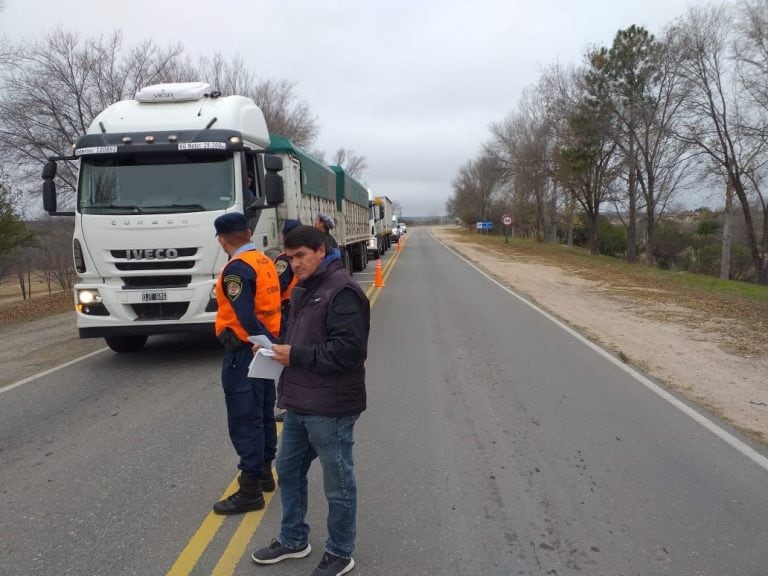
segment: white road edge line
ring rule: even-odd
[[[67,367],[105,351],[109,349],[108,346],[95,351],[44,371],[37,374],[0,388],[0,394],[7,392],[17,387],[48,375],[56,371]]]
[[[768,471],[768,459],[750,446],[686,404],[642,374],[619,360],[611,354],[586,338],[563,322],[518,294],[503,284],[433,235],[432,237],[466,263],[492,282],[522,302],[589,347],[600,355],[631,376],[653,392],[711,432],[727,444],[734,448],[766,471]]]

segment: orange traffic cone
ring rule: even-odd
[[[377,259],[375,277],[374,283],[374,287],[384,287],[385,285],[383,280],[382,269],[381,258]]]

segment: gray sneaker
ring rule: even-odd
[[[355,564],[353,558],[345,558],[334,555],[328,552],[325,552],[321,561],[317,568],[313,571],[312,576],[340,576],[349,572],[354,568]]]
[[[275,564],[287,559],[294,558],[303,558],[310,554],[311,550],[309,542],[303,547],[295,549],[284,546],[277,539],[273,539],[269,546],[260,549],[251,554],[251,558],[254,563],[268,565]]]

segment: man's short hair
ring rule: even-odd
[[[325,245],[327,253],[329,251],[327,243],[325,238],[325,234],[321,232],[312,226],[300,225],[289,232],[284,239],[284,248],[296,249],[303,246],[315,251],[319,249],[321,245]]]

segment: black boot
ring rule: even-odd
[[[264,470],[260,478],[260,487],[263,492],[273,492],[276,488],[276,483],[273,475],[272,468],[272,461],[267,461],[264,466]]]
[[[239,480],[240,489],[225,499],[218,502],[213,505],[213,510],[216,514],[225,515],[230,515],[244,513],[250,511],[263,509],[265,505],[260,483],[260,475],[242,471]]]

